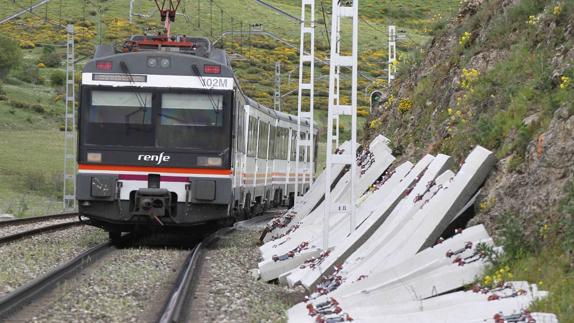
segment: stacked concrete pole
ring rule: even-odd
[[[447,155],[424,156],[415,164],[407,161],[397,162],[391,154],[388,140],[380,135],[357,157],[358,169],[356,174],[344,169],[331,187],[331,194],[335,200],[343,198],[350,193],[351,176],[355,177],[355,189],[359,196],[355,199],[356,217],[355,229],[348,230],[348,214],[342,213],[331,217],[329,225],[330,239],[326,249],[323,244],[322,216],[324,212],[324,183],[320,175],[307,197],[292,208],[303,212],[278,232],[283,232],[260,247],[262,258],[259,267],[261,278],[266,281],[277,279],[279,283],[291,286],[301,285],[309,292],[308,300],[289,309],[289,320],[293,322],[340,322],[352,320],[363,322],[502,322],[516,317],[537,318],[546,322],[557,322],[555,315],[542,313],[528,313],[525,309],[535,300],[546,297],[547,293],[526,282],[507,282],[497,286],[482,286],[472,291],[457,291],[475,282],[482,276],[489,264],[484,250],[504,251],[495,245],[482,225],[464,229],[442,241],[448,226],[473,203],[476,195],[495,163],[492,152],[478,146],[468,155],[457,172],[453,172],[454,161]]]

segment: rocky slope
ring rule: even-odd
[[[572,217],[560,207],[566,198],[574,172],[574,88],[572,80],[574,75],[574,1],[511,0],[463,0],[459,13],[445,26],[438,26],[433,39],[421,52],[399,62],[399,78],[380,105],[377,115],[367,124],[371,136],[381,132],[391,138],[395,145],[395,153],[401,153],[404,158],[415,159],[428,152],[441,152],[449,154],[460,160],[477,143],[497,152],[499,163],[483,189],[474,222],[485,223],[493,234],[497,236],[509,218],[517,219],[526,235],[535,239],[544,225],[556,225],[559,232],[567,231],[563,226],[572,224]]]

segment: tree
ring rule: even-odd
[[[17,42],[10,38],[0,35],[0,80],[5,79],[9,71],[14,67],[19,64],[22,58],[21,52]]]

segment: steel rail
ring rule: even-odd
[[[66,263],[43,276],[36,279],[20,287],[3,298],[0,299],[0,318],[4,319],[11,314],[18,311],[21,307],[31,302],[40,297],[45,293],[56,287],[65,280],[69,279],[110,252],[116,249],[108,241],[84,252]]]
[[[183,268],[180,272],[175,285],[171,292],[169,297],[159,317],[158,322],[163,323],[174,323],[186,321],[187,310],[191,307],[189,303],[192,299],[192,295],[194,291],[194,282],[197,277],[197,272],[200,267],[200,262],[202,253],[205,248],[214,242],[222,235],[227,234],[235,229],[231,228],[226,228],[220,230],[209,236],[193,248],[184,263]]]
[[[29,224],[33,223],[54,220],[69,218],[79,216],[79,213],[61,213],[63,214],[58,214],[42,216],[22,218],[4,221],[0,221],[0,227],[10,226],[14,225]]]
[[[50,225],[46,226],[16,233],[8,236],[0,237],[0,244],[9,242],[31,236],[37,235],[41,233],[63,229],[75,226],[81,225],[83,223],[79,221],[72,221],[74,222],[58,223],[60,224]]]

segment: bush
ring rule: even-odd
[[[524,230],[524,226],[520,221],[518,217],[514,214],[508,213],[504,215],[504,220],[502,228],[502,233],[504,253],[504,258],[509,261],[514,261],[520,259],[526,255],[533,251],[531,241],[529,241]]]
[[[43,53],[40,57],[38,62],[44,64],[45,66],[54,68],[55,67],[60,67],[62,58],[61,58],[60,54],[59,54],[55,52],[52,52],[48,53]]]
[[[17,42],[11,39],[4,36],[0,35],[0,48],[3,50],[0,50],[0,80],[5,79],[8,73],[11,69],[19,64],[22,56],[21,51],[19,47]]]
[[[39,72],[39,68],[34,64],[28,63],[26,63],[19,67],[19,68],[15,76],[22,81],[29,83],[36,84],[40,84],[42,83],[42,79]]]
[[[66,78],[66,76],[65,72],[61,71],[57,70],[59,71],[54,71],[50,76],[50,84],[53,86],[63,86],[65,82]]]

